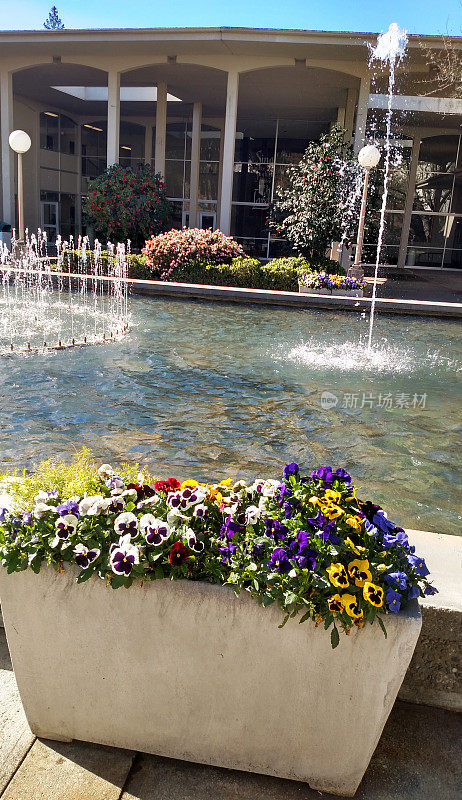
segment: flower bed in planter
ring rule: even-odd
[[[92,494],[80,498],[46,485],[28,509],[18,497],[15,511],[3,512],[0,530],[0,594],[9,644],[26,713],[34,733],[52,738],[78,738],[170,756],[308,781],[314,788],[353,795],[368,764],[409,663],[420,629],[420,616],[413,604],[399,614],[400,604],[432,590],[424,561],[416,556],[403,530],[392,524],[378,506],[359,500],[347,472],[323,467],[302,478],[296,464],[288,464],[281,480],[208,484],[170,479],[147,485],[130,483],[105,464],[91,482]],[[349,634],[333,652],[339,641],[338,628]],[[388,615],[386,640],[381,615]],[[108,586],[128,588],[126,592],[111,592]],[[331,628],[330,641],[323,628]]]
[[[363,281],[358,281],[357,279],[346,276],[328,274],[324,272],[313,272],[302,275],[299,279],[299,293],[329,294],[333,295],[363,297],[363,291],[367,284]]]

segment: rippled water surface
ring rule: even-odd
[[[459,534],[458,493],[460,477],[460,328],[457,322],[394,316],[377,318],[374,353],[368,358],[360,341],[366,341],[368,320],[355,314],[169,300],[132,298],[133,328],[121,342],[44,355],[1,357],[0,362],[0,469],[31,467],[35,460],[53,455],[66,456],[85,444],[103,461],[135,460],[149,464],[158,475],[204,478],[278,476],[283,464],[292,459],[309,468],[327,463],[349,469],[364,498],[376,499],[403,526]]]

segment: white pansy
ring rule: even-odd
[[[114,521],[114,527],[115,531],[123,535],[128,535],[133,538],[138,532],[138,521],[136,516],[130,512],[123,512],[116,517]]]
[[[258,507],[254,505],[249,505],[245,512],[245,525],[252,525],[256,523],[260,517],[261,513]]]
[[[275,495],[280,484],[280,482],[276,480],[270,480],[265,481],[261,490],[263,496],[273,498]]]
[[[79,504],[79,516],[93,516],[98,513],[103,509],[104,505],[105,498],[101,495],[94,495],[90,496],[87,496],[82,499]]]
[[[169,526],[175,527],[179,525],[183,521],[189,519],[188,515],[183,514],[177,509],[171,509],[167,515],[167,522]]]
[[[51,511],[56,513],[56,507],[43,502],[37,502],[32,512],[34,518],[38,520],[48,512]]]
[[[140,509],[145,506],[155,506],[163,502],[161,498],[155,494],[142,500],[137,503],[137,508]]]

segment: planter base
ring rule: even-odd
[[[336,289],[330,290],[326,288],[320,289],[307,287],[299,284],[299,293],[310,294],[315,294],[331,296],[340,296],[359,297],[363,297],[363,290],[360,289],[356,290],[348,290]]]
[[[207,764],[305,781],[318,790],[353,797],[369,762],[408,666],[420,631],[421,620],[417,605],[387,619],[388,640],[377,625],[353,631],[332,652],[329,636],[321,626],[291,620],[280,630],[281,612],[273,606],[264,609],[245,593],[236,599],[231,588],[186,581],[159,581],[134,585],[128,590],[111,590],[98,577],[76,586],[76,568],[68,568],[64,576],[45,566],[38,576],[29,571],[9,575],[0,569],[0,593],[8,641],[23,705],[33,733],[63,740],[78,739]]]

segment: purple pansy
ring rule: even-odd
[[[287,526],[275,519],[268,518],[264,520],[264,522],[267,536],[274,538],[275,542],[278,543],[284,539],[289,530]]]
[[[145,514],[140,519],[140,529],[143,536],[148,544],[155,546],[162,544],[169,536],[169,528],[167,523],[151,514]]]
[[[424,594],[427,596],[431,596],[437,593],[438,593],[438,591],[434,586],[430,585],[427,585],[424,590]]]
[[[285,465],[283,469],[283,475],[284,479],[288,479],[291,475],[297,475],[299,472],[299,467],[297,463],[293,462],[290,463]]]
[[[75,532],[77,525],[79,519],[74,515],[69,514],[59,518],[55,523],[56,535],[59,539],[66,539]]]
[[[408,600],[416,599],[416,598],[420,596],[420,590],[418,586],[410,585],[408,591]]]
[[[429,572],[424,559],[414,555],[408,553],[407,558],[408,563],[418,576],[423,577],[428,576]]]
[[[60,504],[56,506],[56,510],[60,516],[64,516],[70,514],[79,517],[79,503],[71,498]]]
[[[408,580],[407,574],[401,571],[396,571],[384,575],[384,579],[387,584],[395,588],[404,589],[406,588]]]
[[[332,484],[334,479],[334,475],[330,466],[325,466],[311,472],[311,478],[314,480],[320,480],[327,484]]]
[[[401,595],[390,587],[386,592],[385,595],[388,607],[391,612],[396,613],[400,610],[401,604]]]
[[[334,476],[335,477],[346,482],[351,483],[351,479],[352,480],[350,475],[347,471],[342,468],[338,468],[335,473]]]
[[[288,572],[291,568],[291,564],[289,560],[288,556],[286,552],[283,548],[276,548],[272,553],[270,561],[268,562],[268,566],[271,570],[281,572],[279,573],[284,573]]]

